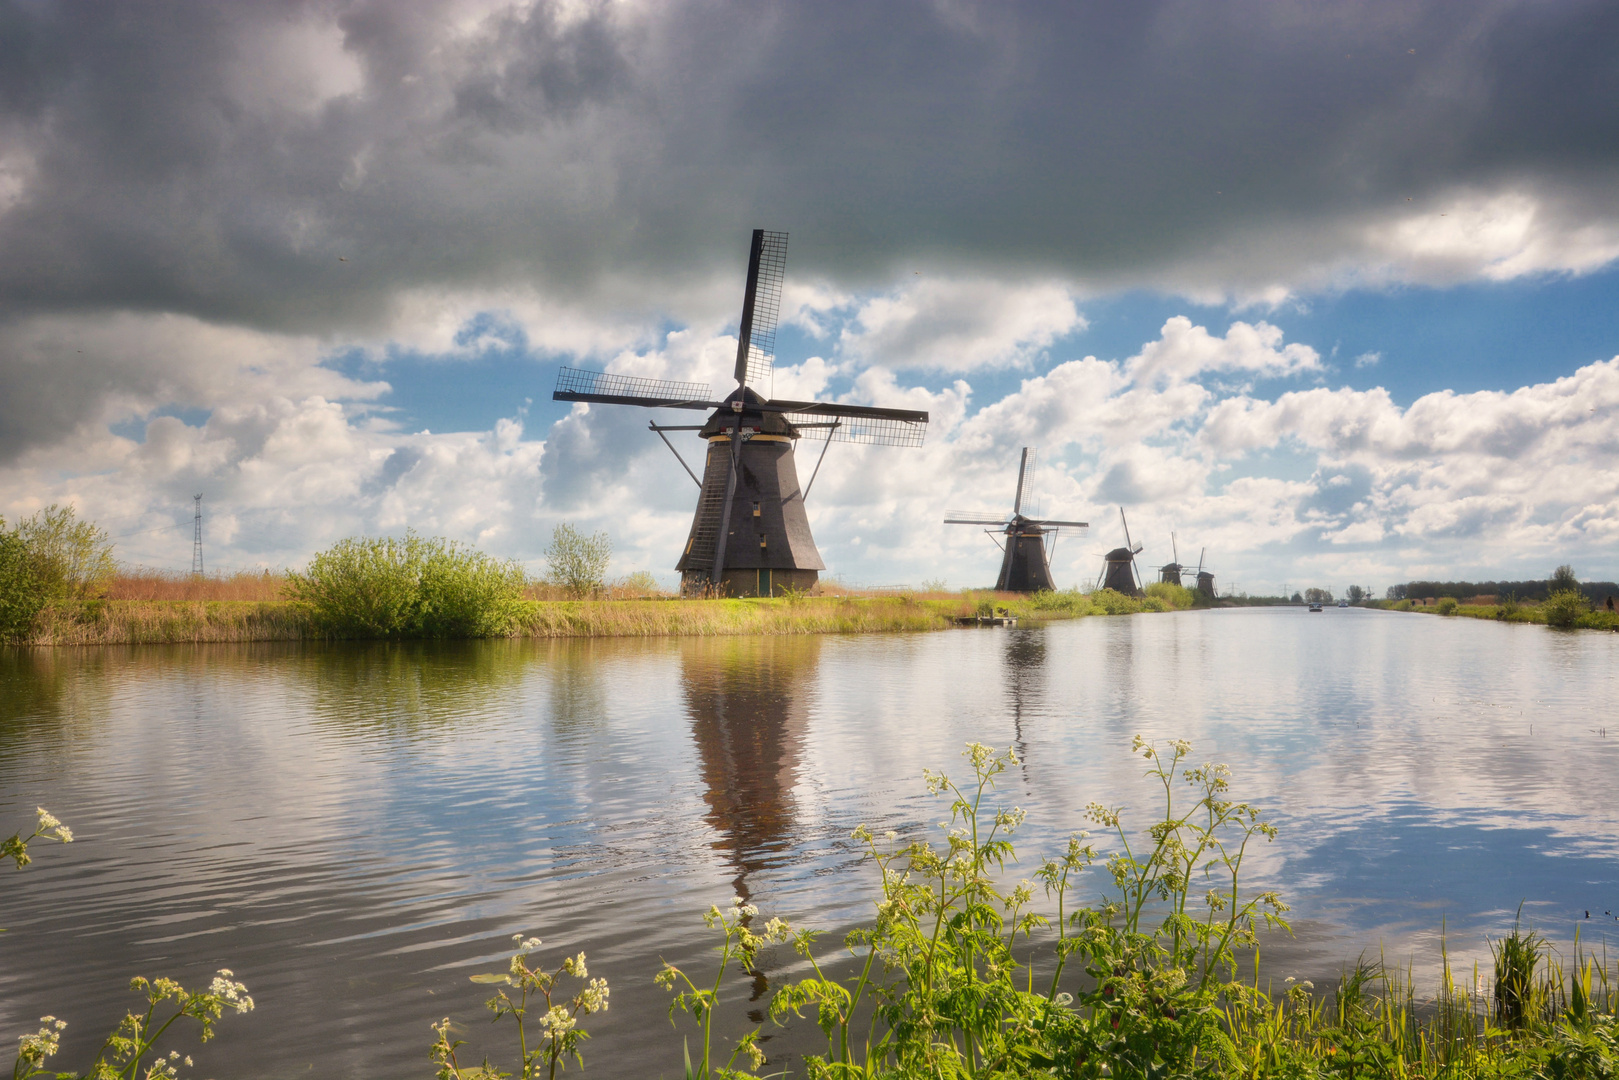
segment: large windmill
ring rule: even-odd
[[[1056,534],[1060,528],[1087,529],[1089,523],[1038,519],[1023,515],[1024,499],[1032,494],[1032,481],[1037,455],[1036,447],[1023,447],[1021,456],[1013,510],[1010,516],[992,516],[985,514],[954,512],[943,521],[948,524],[968,524],[994,527],[985,531],[1004,533],[1003,560],[995,588],[1000,591],[1029,592],[1055,589],[1049,567],[1049,554],[1044,537]]]
[[[689,535],[676,567],[682,574],[682,591],[730,595],[774,595],[786,588],[805,589],[814,584],[824,566],[813,541],[803,504],[826,452],[824,445],[808,486],[800,491],[793,446],[801,438],[879,445],[920,446],[929,420],[927,412],[766,398],[755,387],[767,384],[773,372],[775,334],[785,267],[788,233],[753,230],[734,374],[737,387],[717,402],[706,384],[650,379],[563,368],[553,395],[555,400],[711,411],[703,425],[649,426],[674,451],[665,431],[695,431],[708,445],[702,479],[680,460],[701,491]]]
[[[1104,556],[1103,572],[1098,582],[1098,587],[1111,589],[1129,596],[1140,596],[1143,590],[1138,583],[1139,576],[1135,564],[1135,555],[1143,551],[1143,544],[1132,544],[1123,507],[1120,506],[1121,520],[1127,546],[1114,549]]]

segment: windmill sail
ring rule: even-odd
[[[739,385],[767,385],[773,374],[775,340],[786,261],[788,233],[762,230],[753,230],[747,281],[739,332],[735,377]]]
[[[553,396],[554,400],[626,404],[647,407],[669,407],[706,410],[718,407],[719,403],[712,400],[709,384],[644,378],[561,367]]]
[[[1023,504],[1026,491],[1032,491],[1032,474],[1034,469],[1037,452],[1037,448],[1029,447],[1023,447],[1013,509],[1014,516],[1022,513]]]
[[[781,409],[787,422],[795,426],[801,438],[886,446],[922,446],[929,416],[926,412],[840,405],[833,403],[771,402],[769,407]],[[825,423],[830,420],[838,420],[837,424]]]

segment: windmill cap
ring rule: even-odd
[[[1120,547],[1108,552],[1104,558],[1110,562],[1118,562],[1129,561],[1133,558],[1133,554],[1128,548]]]

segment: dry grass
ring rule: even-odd
[[[952,617],[967,610],[959,597],[943,602],[929,602],[903,597],[839,598],[631,601],[580,601],[532,603],[519,619],[519,637],[593,637],[755,635],[913,631],[933,630],[953,625]]]
[[[83,645],[297,640],[305,636],[305,620],[285,602],[231,601],[167,601],[113,600],[47,609],[33,645]]]
[[[186,572],[144,568],[127,568],[115,575],[105,587],[105,598],[114,601],[261,601],[277,601],[283,598],[283,590],[287,580],[285,575],[268,571],[196,576]]]

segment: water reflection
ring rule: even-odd
[[[1027,745],[1023,729],[1025,711],[1036,712],[1045,705],[1047,649],[1045,628],[1019,628],[1008,631],[1003,651],[1004,677],[1012,720],[1014,748],[1027,776]]]
[[[708,822],[717,834],[713,846],[724,853],[735,871],[735,889],[738,896],[750,898],[748,876],[780,864],[792,846],[796,832],[792,791],[812,708],[822,644],[818,637],[700,639],[683,644],[681,691],[697,749]]]
[[[1060,850],[1090,800],[1123,806],[1142,825],[1159,809],[1129,749],[1131,735],[1190,738],[1201,759],[1232,763],[1237,795],[1267,808],[1282,836],[1252,853],[1254,885],[1279,888],[1295,907],[1297,943],[1268,946],[1283,975],[1323,976],[1368,947],[1423,969],[1443,925],[1455,960],[1488,955],[1483,936],[1509,927],[1520,900],[1539,931],[1567,941],[1573,912],[1619,910],[1619,743],[1599,709],[1619,695],[1619,636],[1379,613],[1265,610],[1083,620],[1040,628],[863,637],[164,647],[0,651],[0,808],[15,827],[44,804],[75,826],[76,843],[47,853],[0,894],[6,976],[0,988],[0,1032],[75,1003],[67,1055],[122,1013],[128,976],[169,972],[193,981],[228,965],[253,986],[260,1008],[209,1044],[199,1066],[216,1075],[308,1075],[394,1077],[420,1070],[427,1022],[449,1013],[477,1025],[484,993],[464,976],[497,964],[511,933],[534,931],[561,950],[584,950],[614,981],[614,1008],[593,1029],[591,1076],[679,1075],[680,1042],[662,1022],[668,999],[649,981],[660,959],[702,965],[713,956],[699,913],[736,892],[796,921],[838,930],[869,918],[875,885],[846,842],[854,825],[930,831],[941,815],[918,781],[923,768],[958,770],[966,739],[1018,748],[1021,790],[997,795],[1030,810],[1017,847],[1030,860]],[[1581,926],[1592,949],[1619,922]],[[740,999],[761,992],[745,975],[726,990]]]
[[[318,727],[343,735],[367,738],[390,736],[412,738],[432,735],[451,727],[498,714],[517,686],[531,674],[530,661],[534,643],[504,640],[488,642],[387,642],[337,643],[312,646],[288,656],[290,681],[307,695],[313,721]],[[568,670],[587,670],[584,665],[568,665]]]

